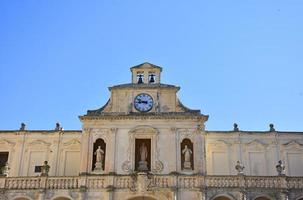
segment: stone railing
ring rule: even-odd
[[[126,175],[79,176],[75,177],[0,177],[0,189],[11,190],[42,189],[78,189],[82,188],[89,189],[102,189],[106,190],[111,189],[126,189],[135,190],[139,188],[146,187],[146,189],[167,188],[173,189],[180,188],[198,189],[205,188],[246,188],[291,189],[303,189],[303,177],[272,176],[221,176],[179,175],[149,175],[143,173],[130,176]]]

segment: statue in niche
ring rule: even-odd
[[[96,160],[95,165],[94,172],[102,172],[103,170],[103,166],[104,152],[101,148],[101,146],[98,146],[98,148],[95,152],[94,155],[96,155]]]
[[[192,154],[192,150],[187,147],[189,146],[185,145],[184,149],[182,150],[182,154],[184,154],[184,163],[183,168],[186,170],[191,170],[192,168],[191,158]]]
[[[148,152],[146,144],[143,142],[140,147],[139,151],[140,155],[140,158],[138,170],[141,171],[148,171],[148,169],[147,164],[148,164],[146,160],[147,160]]]

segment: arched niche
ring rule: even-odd
[[[181,170],[194,170],[194,153],[193,142],[191,142],[191,140],[187,138],[186,138],[184,139],[183,139],[180,146],[181,146],[180,152],[181,154]],[[185,162],[186,155],[189,156],[190,156],[190,164]]]
[[[30,200],[30,198],[24,197],[18,197],[13,200]]]
[[[143,197],[136,197],[128,199],[129,200],[158,200],[156,199],[151,197],[147,197],[141,196]]]
[[[58,197],[55,197],[51,200],[72,200],[72,198],[68,197],[60,196],[56,196]]]
[[[214,200],[232,200],[229,198],[224,196],[220,196],[213,199]]]
[[[261,196],[262,197],[258,197],[254,200],[272,200],[270,198]]]
[[[96,156],[95,152],[96,152],[99,146],[100,146],[102,150],[104,153],[102,161],[103,165],[102,166],[102,170],[106,169],[105,168],[105,166],[106,162],[105,164],[106,152],[106,144],[104,140],[100,138],[99,138],[94,142],[93,147],[93,155],[92,155],[93,157],[92,162],[93,160],[92,165],[92,170],[94,170],[96,161]]]

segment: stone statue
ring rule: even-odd
[[[268,131],[272,132],[275,132],[274,124],[269,124],[270,130]]]
[[[139,161],[146,161],[147,157],[147,148],[145,144],[146,143],[142,143],[141,147],[140,148],[140,156],[141,160]]]
[[[25,131],[26,127],[26,124],[25,123],[21,123],[20,131]]]
[[[3,166],[2,172],[4,175],[8,177],[9,175],[10,168],[8,163],[7,161],[4,167]]]
[[[148,171],[148,169],[147,164],[148,164],[146,160],[147,160],[148,152],[148,150],[144,142],[143,142],[140,147],[139,149],[140,157],[139,165],[138,170],[141,171]]]
[[[58,121],[56,124],[55,130],[58,131],[62,130],[63,129]]]
[[[97,173],[102,173],[103,171],[103,166],[104,152],[101,148],[101,146],[98,146],[97,150],[94,153],[95,156],[96,154],[96,158],[95,167],[93,171],[94,173],[99,174]]]
[[[235,123],[234,123],[233,127],[234,125],[234,130],[235,132],[239,131],[238,125],[239,124]]]
[[[41,168],[41,176],[48,176],[49,171],[50,167],[48,164],[48,161],[44,161],[44,163],[42,167]]]
[[[186,144],[183,150],[182,149],[182,154],[184,154],[184,162],[183,167],[184,169],[188,169],[191,170],[192,168],[191,164],[192,165],[191,161],[192,151],[192,150],[187,147],[187,146]]]
[[[278,162],[278,165],[276,165],[276,169],[278,173],[279,176],[281,176],[285,175],[285,167],[280,159]]]
[[[96,155],[96,163],[99,162],[101,162],[102,164],[104,153],[104,152],[101,148],[101,146],[98,146],[98,148],[94,154]]]
[[[236,171],[237,169],[238,175],[243,175],[244,173],[244,169],[245,167],[239,162],[241,161],[237,161],[237,165],[235,167]]]

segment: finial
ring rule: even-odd
[[[273,132],[275,131],[274,124],[270,123],[272,124],[269,124],[270,130],[268,131]]]
[[[276,169],[278,173],[279,176],[281,176],[285,175],[285,166],[283,164],[282,160],[279,160],[278,163],[278,165],[276,165]]]
[[[56,125],[55,130],[57,131],[62,130],[62,128],[59,122],[57,122]]]
[[[26,124],[22,122],[21,125],[20,130],[23,131],[26,129]]]
[[[234,125],[234,131],[239,131],[238,124],[236,123],[234,123],[233,127]]]

